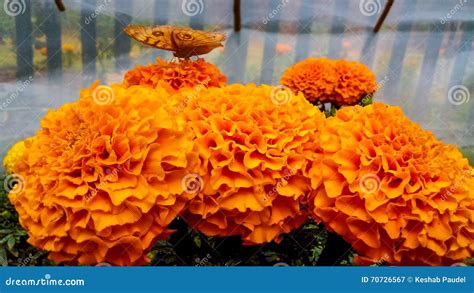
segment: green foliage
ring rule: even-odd
[[[207,237],[188,226],[182,219],[176,219],[170,226],[177,230],[167,241],[158,241],[148,256],[152,259],[151,265],[162,266],[172,266],[176,265],[195,266],[309,266],[315,265],[325,245],[327,234],[325,228],[311,221],[292,232],[283,236],[280,243],[269,243],[262,245],[243,245],[239,237],[229,237],[223,238]],[[343,263],[352,264],[351,260],[347,258]]]
[[[18,221],[18,216],[15,210],[9,201],[3,184],[4,176],[0,178],[1,185],[0,192],[0,266],[22,266],[47,265],[51,263],[45,258],[47,257],[46,253],[39,251],[27,243],[27,234],[20,225]]]
[[[474,166],[474,147],[465,147],[460,149],[464,156],[468,158],[469,161],[471,166]]]

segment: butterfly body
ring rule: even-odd
[[[174,56],[180,58],[187,58],[208,53],[217,47],[222,47],[221,42],[225,40],[225,35],[220,33],[195,30],[190,28],[170,26],[169,25],[161,26],[152,26],[128,25],[123,31],[136,40],[148,46],[173,52]]]

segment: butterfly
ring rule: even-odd
[[[199,55],[206,54],[218,47],[222,47],[221,42],[225,40],[225,35],[221,33],[204,31],[183,27],[178,27],[166,25],[162,26],[151,26],[129,25],[124,28],[124,32],[136,40],[149,46],[169,51],[172,51],[175,57],[188,59],[189,57]]]

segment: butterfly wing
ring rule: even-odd
[[[125,33],[136,40],[146,45],[157,48],[161,49],[175,52],[176,50],[173,43],[171,39],[173,28],[172,26],[150,26],[132,25],[128,25],[124,30]]]
[[[217,47],[221,47],[222,43],[221,42],[225,40],[225,35],[220,33],[202,31],[200,30],[195,30],[187,28],[174,28],[171,33],[171,38],[173,45],[176,49],[175,56],[185,58],[192,56],[204,54],[208,53]]]

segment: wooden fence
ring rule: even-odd
[[[446,84],[446,92],[452,85],[463,84],[468,64],[473,61],[471,56],[474,31],[473,19],[447,23],[440,26],[439,19],[427,24],[430,28],[430,33],[424,44],[423,59],[414,98],[428,99],[433,84],[440,51],[457,53]],[[63,67],[61,50],[62,42],[60,13],[55,7],[53,1],[44,1],[35,3],[31,0],[25,0],[26,10],[15,18],[16,27],[17,77],[21,81],[34,75],[34,68],[32,35],[34,30],[32,23],[32,5],[42,5],[43,21],[40,26],[46,37],[48,77],[57,81],[62,79]],[[270,33],[278,33],[282,26],[280,18],[271,19],[264,25],[257,25],[245,20],[246,12],[251,11],[257,1],[242,1],[243,30],[229,34],[223,59],[227,61],[222,64],[230,82],[242,82],[246,71],[246,61],[251,50],[249,32],[253,29],[261,30],[266,32],[263,42],[263,55],[260,70],[259,83],[274,83],[275,60],[277,55],[276,44]],[[378,76],[390,80],[384,86],[382,93],[385,97],[397,97],[402,89],[401,78],[405,69],[403,67],[409,48],[410,37],[419,25],[416,21],[400,21],[392,30],[396,33],[390,55],[387,73]],[[97,78],[97,39],[101,37],[97,29],[97,18],[91,16],[103,0],[82,0],[81,4],[80,21],[80,31],[82,70],[87,83]],[[131,40],[121,32],[125,25],[133,21],[131,14],[122,12],[133,10],[134,1],[114,0],[114,31],[117,36],[113,42],[113,53],[116,70],[129,67],[130,61]],[[351,34],[346,24],[349,0],[327,1],[336,12],[329,24],[330,38],[328,46],[328,54],[331,59],[341,57],[341,50],[344,39]],[[302,60],[310,54],[310,39],[307,35],[312,33],[313,24],[320,21],[318,12],[314,12],[316,16],[308,18],[308,11],[311,7],[311,0],[301,0],[297,10],[296,35],[294,62]],[[368,33],[373,27],[367,24],[365,38],[361,47],[360,61],[369,66],[373,65],[378,39],[377,35]],[[167,24],[169,19],[167,11],[179,1],[154,0],[153,19],[155,24]],[[395,1],[407,15],[406,19],[416,19],[418,0]],[[189,26],[199,29],[204,28],[206,19],[212,11],[205,10],[200,14],[189,18]],[[409,114],[414,115],[423,110],[423,102],[407,101]],[[275,10],[278,1],[258,2],[262,5],[267,5],[268,14]],[[232,1],[222,1],[223,10],[228,10],[230,19],[232,16]],[[474,111],[471,111],[466,122],[467,126],[474,124]],[[370,23],[375,24],[377,14],[370,17]],[[446,100],[446,108],[452,107]],[[155,55],[162,54],[157,50]],[[456,33],[461,37],[455,38]]]

